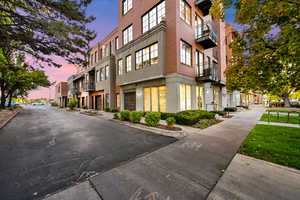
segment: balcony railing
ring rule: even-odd
[[[209,13],[209,11],[212,5],[212,0],[195,0],[195,5],[199,7],[198,8],[202,11],[204,16],[208,15]]]
[[[90,80],[90,81],[85,82],[84,86],[84,90],[88,92],[89,91],[95,91],[95,81],[94,80]]]
[[[196,29],[199,30],[196,34],[196,41],[204,47],[204,49],[212,48],[217,46],[217,37],[215,29],[213,23],[207,22],[200,28],[200,27]]]
[[[196,79],[196,81],[201,82],[212,82],[219,81],[219,79],[217,71],[217,66],[214,66],[204,65],[204,69],[199,69],[198,72]]]
[[[71,91],[72,95],[76,95],[81,93],[80,92],[79,88],[75,87],[74,87],[70,89],[72,90]]]

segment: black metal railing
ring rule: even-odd
[[[204,65],[204,68],[198,70],[197,79],[199,81],[217,81],[219,80],[217,70],[217,65],[213,66],[214,65]]]
[[[195,0],[195,5],[199,7],[198,8],[202,11],[204,16],[209,14],[209,11],[212,5],[212,0]]]
[[[90,81],[86,81],[84,85],[84,90],[87,91],[94,91],[95,89],[95,81],[93,80],[88,80]]]
[[[197,42],[201,44],[206,48],[211,48],[217,46],[218,41],[216,31],[216,29],[213,23],[211,22],[206,22],[203,24],[197,26],[202,26],[195,29],[199,31],[196,31],[196,38]]]

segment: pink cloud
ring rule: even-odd
[[[49,67],[45,67],[44,70],[48,77],[49,81],[58,83],[59,82],[63,81],[67,81],[68,78],[76,73],[76,66],[75,66],[71,64],[62,64],[62,67],[60,68]],[[54,86],[49,87],[51,88],[46,88],[40,87],[35,90],[31,91],[28,96],[29,99],[46,98],[54,98]]]

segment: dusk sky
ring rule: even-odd
[[[87,15],[92,15],[96,17],[96,20],[92,23],[88,25],[89,28],[97,32],[97,38],[93,41],[92,45],[104,38],[107,35],[117,26],[118,22],[118,0],[94,0],[90,5],[87,10]],[[48,76],[51,82],[57,82],[65,81],[72,75],[76,73],[76,68],[72,65],[65,63],[60,63],[64,65],[60,68],[45,68],[46,73]],[[40,98],[54,98],[54,87],[49,88],[39,88],[33,91],[29,94],[29,98],[33,99]],[[226,14],[226,21],[231,23],[234,19],[234,9],[229,9]]]

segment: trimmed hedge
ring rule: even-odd
[[[120,112],[120,119],[123,121],[129,121],[130,117],[130,111],[128,110],[124,110]]]
[[[236,112],[237,110],[237,108],[235,107],[228,107],[224,108],[224,111],[227,112]]]
[[[225,116],[227,113],[224,111],[210,111],[210,113],[217,114],[221,116]]]
[[[173,127],[176,122],[176,119],[173,117],[168,117],[166,120],[168,128],[169,127]]]
[[[204,119],[215,119],[215,114],[206,111],[200,110],[186,110],[188,111],[184,111],[177,113],[175,117],[176,119],[177,124],[186,125],[192,126],[192,125],[196,124],[199,120]]]
[[[164,112],[160,112],[161,114],[161,119],[164,120],[165,120],[170,117],[174,117],[175,118],[176,113],[170,113]]]
[[[139,123],[141,120],[143,113],[144,112],[135,111],[131,111],[133,112],[130,112],[129,118],[130,122],[135,123]]]
[[[161,118],[161,113],[159,112],[147,112],[145,116],[145,121],[148,126],[150,126],[154,127],[158,125]]]

